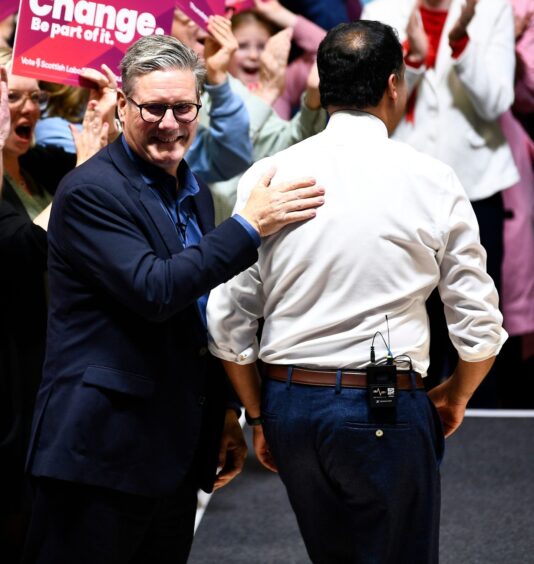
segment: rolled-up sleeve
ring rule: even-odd
[[[450,190],[445,191],[443,210],[443,236],[444,244],[437,257],[440,264],[441,277],[438,288],[444,307],[450,338],[461,359],[470,362],[481,361],[498,354],[508,335],[502,326],[503,317],[498,307],[499,298],[493,281],[486,271],[486,252],[480,243],[478,225],[473,209],[457,177],[451,170],[449,181]]]
[[[239,364],[248,364],[257,360],[259,348],[257,336],[258,320],[263,314],[263,289],[258,269],[257,264],[211,291],[208,303],[207,314],[210,352],[219,358]]]

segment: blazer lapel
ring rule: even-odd
[[[126,177],[130,185],[139,195],[139,200],[141,204],[146,211],[156,231],[169,254],[175,254],[183,250],[183,246],[181,243],[175,226],[162,207],[160,202],[143,180],[140,172],[126,152],[120,138],[108,146],[111,158],[117,168],[118,168],[122,175]]]
[[[159,234],[170,254],[175,254],[183,250],[183,246],[180,241],[176,228],[171,219],[163,209],[160,201],[147,185],[143,183],[144,189],[140,189],[140,201],[150,217],[155,228]]]

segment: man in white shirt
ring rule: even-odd
[[[212,292],[207,310],[212,352],[224,360],[227,371],[246,409],[247,419],[253,426],[256,455],[266,467],[280,472],[311,559],[315,563],[368,562],[437,563],[440,501],[439,466],[443,452],[442,421],[446,437],[454,432],[462,422],[467,402],[488,371],[506,338],[494,283],[485,271],[485,256],[471,204],[452,169],[402,143],[388,139],[403,114],[407,95],[401,44],[391,27],[377,22],[361,21],[335,27],[321,44],[318,55],[322,104],[332,116],[325,131],[253,166],[244,176],[239,189],[238,210],[258,177],[273,166],[279,181],[304,173],[313,175],[329,194],[314,220],[263,241],[256,264]],[[437,286],[446,310],[450,337],[461,358],[452,376],[426,396],[422,380],[428,367],[429,331],[424,301]],[[259,357],[265,364],[261,401],[260,381],[254,360]],[[256,341],[257,319],[265,318],[260,346]]]

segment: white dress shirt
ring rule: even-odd
[[[325,131],[252,166],[240,181],[236,211],[243,206],[250,191],[263,172],[274,165],[277,171],[272,183],[312,176],[325,188],[325,202],[313,220],[291,226],[263,240],[256,264],[211,292],[207,310],[211,352],[218,357],[242,364],[253,362],[258,356],[267,363],[319,368],[362,368],[369,362],[371,341],[376,331],[381,331],[387,341],[386,314],[389,319],[390,343],[393,355],[408,354],[415,369],[425,376],[428,365],[429,332],[425,301],[437,285],[445,307],[450,336],[462,360],[480,361],[497,354],[506,338],[494,283],[485,271],[485,252],[479,241],[477,222],[467,196],[451,168],[405,144],[389,139],[383,121],[366,113],[342,111],[333,115]],[[256,340],[257,318],[265,317],[261,345]],[[387,353],[379,337],[375,343],[377,359]]]

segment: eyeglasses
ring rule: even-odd
[[[8,103],[12,106],[16,106],[23,105],[28,98],[32,104],[36,106],[42,107],[46,105],[49,99],[49,95],[47,91],[38,90],[29,92],[27,91],[10,90],[8,93]]]
[[[139,109],[141,119],[148,123],[158,123],[162,121],[168,109],[172,109],[173,114],[176,121],[183,124],[187,124],[193,122],[197,117],[200,109],[203,105],[190,102],[181,102],[174,104],[153,103],[139,104],[129,97],[126,99],[135,105]]]

